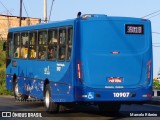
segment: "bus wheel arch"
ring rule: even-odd
[[[18,91],[18,84],[17,75],[15,73],[13,76],[13,91],[15,99],[16,100],[21,100],[19,101],[26,100],[28,99],[28,95],[22,94],[21,95]]]

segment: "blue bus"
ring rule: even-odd
[[[76,103],[77,104],[91,104],[98,105],[101,111],[119,111],[121,104],[125,103],[129,104],[136,103],[138,104],[147,102],[151,100],[152,94],[153,62],[152,57],[152,47],[151,24],[149,20],[137,18],[121,17],[113,17],[101,14],[85,14],[74,19],[54,22],[23,27],[10,28],[8,32],[8,39],[6,45],[7,60],[6,61],[6,86],[8,90],[13,90],[14,92],[15,99],[22,100],[26,100],[30,96],[44,100],[45,108],[46,111],[55,113],[64,109],[64,106]]]

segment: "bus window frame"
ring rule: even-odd
[[[72,24],[67,26],[62,26],[50,28],[41,29],[37,29],[29,31],[30,30],[26,31],[16,32],[12,32],[12,38],[13,42],[12,43],[13,45],[12,50],[13,48],[12,56],[13,58],[18,59],[22,59],[27,60],[25,59],[34,60],[42,60],[40,61],[48,60],[46,61],[69,62],[71,59],[72,51],[73,47],[73,37],[74,33]],[[19,47],[21,51],[22,47],[26,45],[23,45],[22,36],[25,32],[26,33],[28,34],[28,46],[27,44],[28,49],[28,53],[27,58],[22,58],[21,52],[20,52],[19,57],[15,57],[15,47]],[[56,31],[57,36],[56,34],[57,43],[49,43],[49,32],[51,31]],[[47,36],[46,37],[45,44],[39,44],[39,33],[41,32],[45,32]],[[46,55],[45,59],[39,59],[39,47],[46,47],[45,53],[46,51]],[[56,49],[55,58],[53,59],[49,59],[48,53],[49,49],[49,47],[52,47]],[[61,31],[63,34],[63,29],[65,34],[65,39],[64,43],[60,44],[60,37]],[[30,58],[31,52],[31,46],[35,50],[36,56],[35,58]],[[65,56],[64,59],[60,59],[60,50],[61,48],[65,49],[63,51]],[[19,34],[19,45],[15,43],[15,35]],[[72,29],[71,42],[72,43],[69,43],[69,29]],[[68,51],[70,45],[72,46],[71,48],[70,55],[70,60],[67,56],[69,52]],[[36,34],[34,41],[32,41],[31,37],[31,34]],[[63,35],[62,33],[62,37],[63,39]],[[34,42],[34,44],[32,43],[33,42]]]
[[[16,50],[15,50],[15,45],[17,48],[16,49],[18,48],[19,46],[19,52],[21,48],[21,39],[20,41],[21,37],[21,33],[19,32],[14,32],[13,35],[13,58],[16,59],[21,59],[20,55],[21,56],[20,51],[19,53],[19,57],[15,57]],[[18,42],[15,40],[15,35],[18,34],[19,34],[19,45],[14,43]]]
[[[37,51],[38,37],[38,30],[31,30],[33,31],[29,31],[29,40],[28,53],[28,59],[31,60],[36,60],[37,58]],[[34,58],[30,58],[30,53],[31,55],[30,48],[31,50],[30,46],[35,47],[36,51],[35,49],[36,55],[36,57]],[[32,33],[36,33],[36,38],[34,42],[36,43],[34,44],[30,44],[31,39],[30,38],[30,34]]]

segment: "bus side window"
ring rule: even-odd
[[[48,59],[51,60],[56,60],[57,56],[57,46],[48,46]]]
[[[38,59],[39,59],[43,60],[47,58],[47,53],[46,52],[47,46],[39,46],[38,53]]]
[[[60,29],[59,36],[60,44],[65,44],[66,40],[66,29]]]
[[[65,60],[66,56],[66,29],[60,29],[59,32],[59,51],[58,60]]]
[[[44,31],[39,31],[38,34],[38,59],[43,60],[47,58],[47,30],[42,30]]]
[[[67,38],[68,36],[67,43],[67,47],[66,45],[67,49],[67,58],[65,59],[70,60],[72,47],[72,39],[73,29],[72,28],[68,28],[68,33]]]
[[[59,49],[59,60],[65,60],[65,47],[61,46]]]
[[[28,33],[21,33],[21,58],[26,59],[28,56],[28,48],[29,38]]]
[[[10,59],[11,58],[13,53],[12,52],[12,41],[13,33],[8,33],[7,40],[7,44],[6,42],[7,46],[6,44],[6,50],[7,56],[6,57]]]
[[[37,45],[36,47],[37,39],[37,32],[33,32],[29,33],[29,51],[28,52],[30,60],[31,59],[36,59],[37,55]]]
[[[20,35],[21,34],[17,33],[15,34],[14,35],[14,58],[19,58],[20,56]]]
[[[38,34],[38,43],[39,45],[43,45],[47,44],[47,31],[39,31]]]
[[[58,37],[57,39],[58,35],[57,30],[55,29],[51,30],[49,30],[48,33],[48,44],[50,45],[53,44],[51,45],[56,44],[58,43]]]
[[[36,46],[30,46],[29,49],[29,55],[30,53],[29,58],[34,59],[35,59],[37,55],[36,52]]]
[[[48,51],[47,49],[48,53],[48,60],[56,60],[57,58],[57,52],[58,38],[58,30],[56,29],[52,29],[48,31]]]

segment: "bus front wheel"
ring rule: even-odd
[[[45,108],[47,113],[57,113],[59,110],[59,105],[56,103],[52,102],[51,97],[51,92],[49,84],[47,84],[45,88],[44,97],[45,97],[44,100]]]

